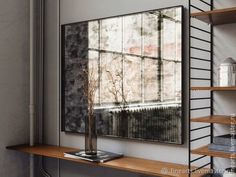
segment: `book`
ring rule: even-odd
[[[236,153],[236,146],[230,146],[215,144],[210,144],[208,147],[209,150],[220,151],[222,151],[228,153]]]
[[[213,143],[216,144],[230,146],[234,146],[232,145],[236,146],[236,134],[235,136],[229,135],[231,134],[227,134],[225,135],[217,136],[213,138]]]
[[[93,156],[95,155],[86,155],[84,150],[80,150],[82,151],[65,152],[64,155],[64,157],[78,159],[89,161],[91,162],[102,163],[119,158],[123,157],[123,155],[105,151],[99,151],[98,150],[97,155]]]

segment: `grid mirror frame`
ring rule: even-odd
[[[61,119],[62,131],[69,133],[78,133],[83,134],[85,130],[85,118],[89,113],[88,108],[92,109],[95,116],[98,135],[107,137],[166,143],[179,144],[183,143],[182,129],[183,125],[182,92],[183,44],[182,45],[183,27],[183,6],[177,6],[168,8],[153,10],[131,14],[105,18],[62,25],[61,38]]]

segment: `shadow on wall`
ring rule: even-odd
[[[110,177],[115,175],[115,177],[150,177],[145,175],[128,172],[123,171],[109,168],[93,166],[89,165],[81,164],[80,165],[72,163],[66,161],[62,161],[61,166],[61,175],[62,177],[67,176],[70,174],[70,177]]]

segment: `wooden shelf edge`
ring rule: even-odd
[[[236,118],[232,119],[231,118],[230,116],[220,115],[213,115],[209,116],[205,116],[203,117],[193,118],[191,120],[191,122],[195,122],[208,123],[214,123],[228,125],[236,125]]]
[[[216,151],[210,150],[209,151],[208,146],[209,145],[205,146],[192,150],[191,153],[199,155],[205,155],[215,157],[225,158],[232,159],[236,159],[236,154],[232,153],[228,153],[220,151]]]
[[[228,24],[236,23],[236,7],[234,7],[232,8],[218,9],[210,11],[202,12],[192,13],[191,16],[192,17],[209,24],[215,25],[219,25]]]
[[[125,157],[107,162],[105,163],[95,163],[84,161],[79,159],[75,159],[69,158],[64,157],[64,152],[76,151],[79,149],[70,148],[66,147],[62,147],[47,145],[39,145],[32,147],[31,147],[27,145],[18,145],[16,146],[8,146],[7,149],[12,150],[13,150],[25,153],[54,158],[85,164],[98,166],[111,168],[140,174],[155,176],[176,177],[187,177],[188,175],[188,166],[179,164],[164,162],[157,161],[144,159],[131,157]],[[198,177],[202,175],[202,173],[197,173],[192,175],[195,177]]]
[[[213,14],[220,14],[230,12],[236,12],[236,7],[232,7],[230,8],[216,9],[211,11],[201,12],[192,13],[191,15],[192,17],[203,16]]]
[[[206,90],[213,91],[236,91],[236,86],[232,87],[191,87],[191,90],[200,91],[208,91]]]

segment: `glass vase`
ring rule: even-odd
[[[90,116],[86,116],[85,121],[85,154],[91,156],[96,156],[97,154],[97,136],[96,121],[96,117],[91,115]]]

